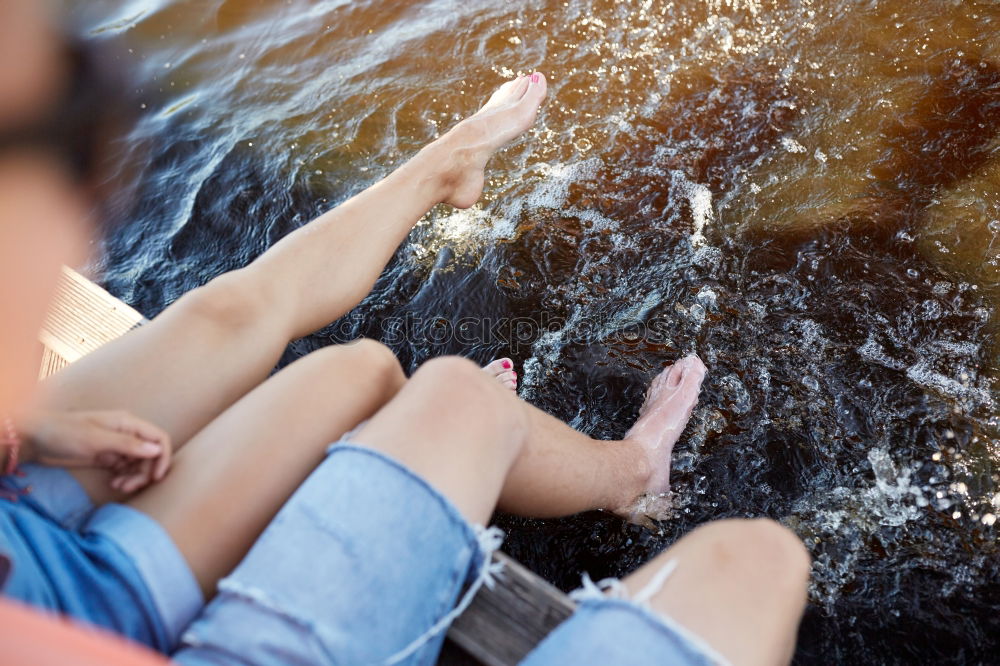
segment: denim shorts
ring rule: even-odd
[[[80,484],[64,469],[35,465],[23,465],[23,477],[2,477],[3,486],[18,499],[0,498],[0,549],[13,564],[1,591],[5,596],[114,631],[163,652],[169,652],[177,643],[180,634],[203,605],[203,598],[192,572],[165,530],[154,519],[128,506],[112,503],[95,507]]]
[[[187,666],[234,664],[265,665],[304,664],[434,664],[448,627],[482,585],[491,585],[502,572],[490,561],[502,537],[498,530],[470,525],[444,496],[400,463],[380,453],[345,440],[329,448],[328,455],[281,510],[237,568],[220,583],[218,593],[182,637],[182,648],[172,656],[177,663]],[[524,664],[644,664],[653,662],[697,666],[724,661],[711,648],[673,623],[632,602],[607,598],[599,593],[581,601],[578,610],[527,657]]]

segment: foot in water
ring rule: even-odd
[[[639,496],[616,513],[634,521],[637,513],[650,514],[649,508],[655,508],[656,502],[649,502],[668,492],[673,447],[683,431],[697,403],[706,368],[698,356],[690,355],[665,368],[651,383],[638,419],[625,436],[625,440],[638,444],[648,464],[649,474],[647,481]]]
[[[546,94],[547,84],[544,75],[537,73],[521,76],[500,86],[478,112],[460,123],[426,149],[438,151],[438,159],[449,165],[444,181],[445,193],[441,200],[458,208],[467,208],[475,204],[481,196],[484,183],[484,169],[488,160],[495,151],[533,126],[539,108]]]
[[[516,392],[517,386],[517,374],[514,370],[513,362],[508,358],[501,358],[493,361],[483,368],[486,373],[493,377],[502,385],[511,390]]]

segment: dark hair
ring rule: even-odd
[[[109,194],[119,188],[122,174],[118,151],[119,140],[134,123],[138,107],[114,51],[104,43],[91,42],[67,38],[65,48],[66,75],[61,91],[48,108],[37,114],[29,121],[10,127],[0,127],[0,152],[12,149],[25,148],[44,151],[59,157],[82,186],[92,191],[99,203],[105,202]]]

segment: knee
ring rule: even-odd
[[[527,415],[521,402],[508,390],[502,387],[477,365],[467,359],[454,356],[433,358],[424,363],[414,374],[410,381],[427,386],[435,397],[435,404],[444,410],[461,410],[466,416],[471,415],[482,423],[488,423],[509,433],[519,440],[528,430]]]
[[[723,520],[708,524],[697,530],[706,541],[705,556],[711,560],[712,567],[722,575],[731,574],[746,582],[756,582],[776,594],[804,603],[811,565],[810,557],[802,542],[795,533],[770,519],[753,519],[749,520]]]
[[[366,367],[379,371],[392,371],[402,374],[402,369],[393,351],[385,345],[373,339],[361,338],[342,345],[341,349],[354,361]]]
[[[178,300],[176,305],[177,309],[193,322],[202,322],[214,327],[229,330],[235,330],[245,328],[261,321],[267,316],[265,299],[249,283],[243,276],[241,271],[237,270],[220,276],[206,284],[187,293]]]
[[[367,385],[380,393],[395,394],[406,380],[399,362],[390,348],[377,341],[363,338],[344,344],[325,347],[309,354],[302,360],[311,366],[320,376],[329,378],[333,382],[344,383],[346,374],[357,385]]]
[[[445,356],[431,359],[422,364],[413,375],[411,381],[420,384],[431,384],[438,390],[439,394],[457,397],[468,391],[470,395],[475,396],[483,392],[484,387],[480,384],[483,374],[478,366],[465,358],[454,356]]]

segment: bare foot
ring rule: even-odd
[[[438,152],[437,159],[449,165],[444,178],[445,192],[442,201],[459,208],[467,208],[479,201],[484,183],[484,168],[489,158],[496,150],[522,133],[534,124],[538,109],[546,94],[547,86],[544,75],[537,72],[527,76],[521,76],[500,86],[477,113],[461,122],[428,148]]]
[[[486,373],[496,378],[500,384],[516,392],[517,386],[517,373],[513,369],[513,362],[508,358],[501,358],[493,361],[483,368]]]
[[[665,368],[651,383],[637,421],[625,436],[625,440],[638,443],[648,459],[650,473],[646,484],[639,496],[657,496],[668,492],[672,450],[684,429],[696,404],[706,369],[701,360],[696,355],[690,355]],[[635,508],[634,504],[616,511],[621,515],[632,519]]]

